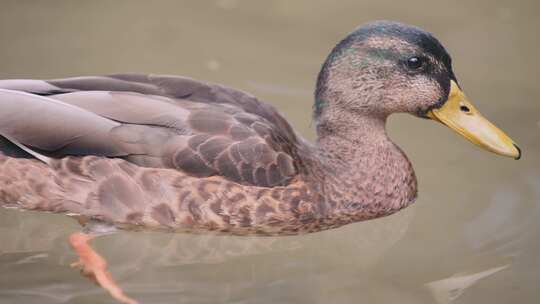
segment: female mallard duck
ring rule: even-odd
[[[285,235],[318,231],[391,214],[411,204],[416,198],[417,182],[411,165],[404,153],[390,140],[385,131],[386,118],[393,113],[404,112],[441,122],[487,150],[519,159],[520,151],[511,139],[484,118],[462,93],[452,69],[450,56],[436,38],[419,28],[393,22],[374,22],[355,30],[334,48],[324,63],[318,78],[315,95],[314,116],[318,137],[313,145],[294,132],[286,120],[271,106],[244,92],[183,77],[152,75],[116,75],[104,77],[82,77],[54,80],[0,80],[0,191],[0,203],[7,207],[59,212],[124,228],[143,227],[181,231],[212,231],[235,234]]]

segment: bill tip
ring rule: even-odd
[[[514,160],[519,160],[521,158],[522,152],[521,154],[521,149],[515,144],[512,145],[518,150],[518,156],[514,158],[516,159]]]

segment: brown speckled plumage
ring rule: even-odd
[[[412,167],[404,154],[388,137],[385,130],[386,117],[395,111],[420,115],[447,97],[449,78],[454,78],[444,49],[432,50],[413,40],[435,39],[419,29],[393,23],[379,23],[357,30],[335,48],[323,67],[317,85],[315,112],[318,140],[312,144],[301,138],[274,108],[245,93],[219,85],[205,83],[183,77],[129,74],[100,77],[82,77],[54,80],[0,80],[0,134],[6,138],[0,138],[0,204],[9,207],[67,213],[81,218],[94,219],[131,229],[139,227],[180,231],[211,231],[234,234],[283,235],[318,231],[391,214],[411,204],[416,198],[417,183]],[[415,53],[425,53],[434,63],[433,74],[413,75],[403,70],[397,55]],[[373,49],[389,51],[373,56]]]

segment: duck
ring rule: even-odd
[[[390,215],[412,204],[417,199],[417,181],[412,165],[405,154],[388,136],[384,125],[392,113],[405,113],[444,124],[478,146],[496,154],[519,159],[522,151],[507,135],[484,117],[464,94],[452,69],[451,57],[441,43],[430,33],[420,28],[393,21],[375,21],[363,25],[351,32],[332,49],[318,74],[314,96],[313,119],[317,134],[315,143],[304,139],[273,106],[248,93],[225,86],[180,76],[137,74],[119,74],[104,76],[88,76],[49,80],[23,79],[0,80],[0,207],[61,213],[74,217],[88,227],[101,227],[72,235],[70,242],[81,258],[76,264],[122,303],[136,303],[119,289],[106,270],[106,262],[87,244],[94,236],[111,229],[152,229],[181,232],[276,236],[316,232]]]

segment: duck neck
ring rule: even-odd
[[[378,115],[367,113],[339,113],[339,119],[327,119],[323,117],[318,121],[317,130],[319,136],[317,143],[320,152],[319,165],[320,175],[315,173],[314,176],[325,176],[317,179],[321,190],[324,194],[325,199],[333,204],[333,208],[338,216],[346,215],[350,216],[355,220],[362,220],[389,215],[409,205],[416,197],[417,183],[413,169],[408,159],[398,146],[393,143],[387,135],[385,127],[387,115]]]
[[[317,144],[325,153],[333,158],[343,160],[350,164],[359,160],[359,154],[366,155],[366,152],[370,152],[378,148],[385,147],[391,142],[387,135],[385,127],[386,121],[386,115],[357,114],[348,112],[338,113],[340,119],[327,119],[323,118],[317,121],[317,133],[318,135]]]

